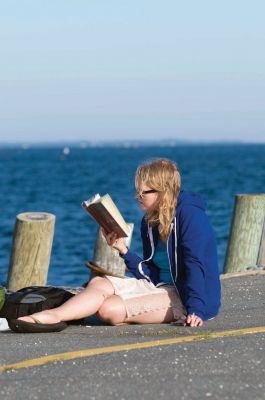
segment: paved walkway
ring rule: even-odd
[[[55,399],[59,398],[72,399],[148,399],[202,399],[206,398],[219,399],[265,399],[265,386],[264,382],[265,370],[265,274],[234,277],[222,280],[223,296],[223,306],[219,317],[206,323],[200,328],[175,327],[167,324],[161,325],[126,325],[118,327],[99,325],[97,320],[92,318],[87,320],[88,326],[70,326],[60,333],[42,334],[16,334],[12,332],[0,332],[0,399]]]

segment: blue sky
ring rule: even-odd
[[[265,142],[265,26],[264,21],[265,1],[194,1],[104,0],[54,0],[40,1],[10,0],[0,2],[0,32],[1,52],[0,75],[0,142],[13,141],[32,142],[82,140],[145,139],[173,138],[204,141],[235,140]]]

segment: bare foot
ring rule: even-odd
[[[51,311],[53,310],[46,310],[44,311],[32,314],[33,317],[41,323],[47,324],[51,324],[61,322],[59,318]],[[32,316],[24,316],[17,319],[32,323],[34,323],[34,320],[30,317]]]

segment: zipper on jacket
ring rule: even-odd
[[[153,238],[152,229],[149,225],[149,222],[148,225],[148,232],[151,245],[151,253],[150,257],[142,261],[138,264],[138,270],[142,276],[143,275],[150,283],[151,281],[150,277],[144,274],[141,264],[150,260],[151,259],[152,259],[154,252],[154,245]]]
[[[167,253],[169,264],[171,277],[174,285],[177,291],[177,293],[179,293],[175,282],[177,279],[177,245],[176,228],[176,218],[174,218],[174,225],[172,222],[170,232],[167,241]],[[174,231],[175,241],[175,258],[176,270],[175,281],[173,277],[171,264],[169,254],[168,248],[169,238],[172,231],[173,226],[175,227]]]

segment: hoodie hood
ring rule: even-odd
[[[198,194],[196,193],[192,193],[185,191],[181,190],[179,195],[178,198],[177,207],[181,207],[184,205],[192,205],[201,209],[205,211],[206,209],[206,203],[202,197]]]

